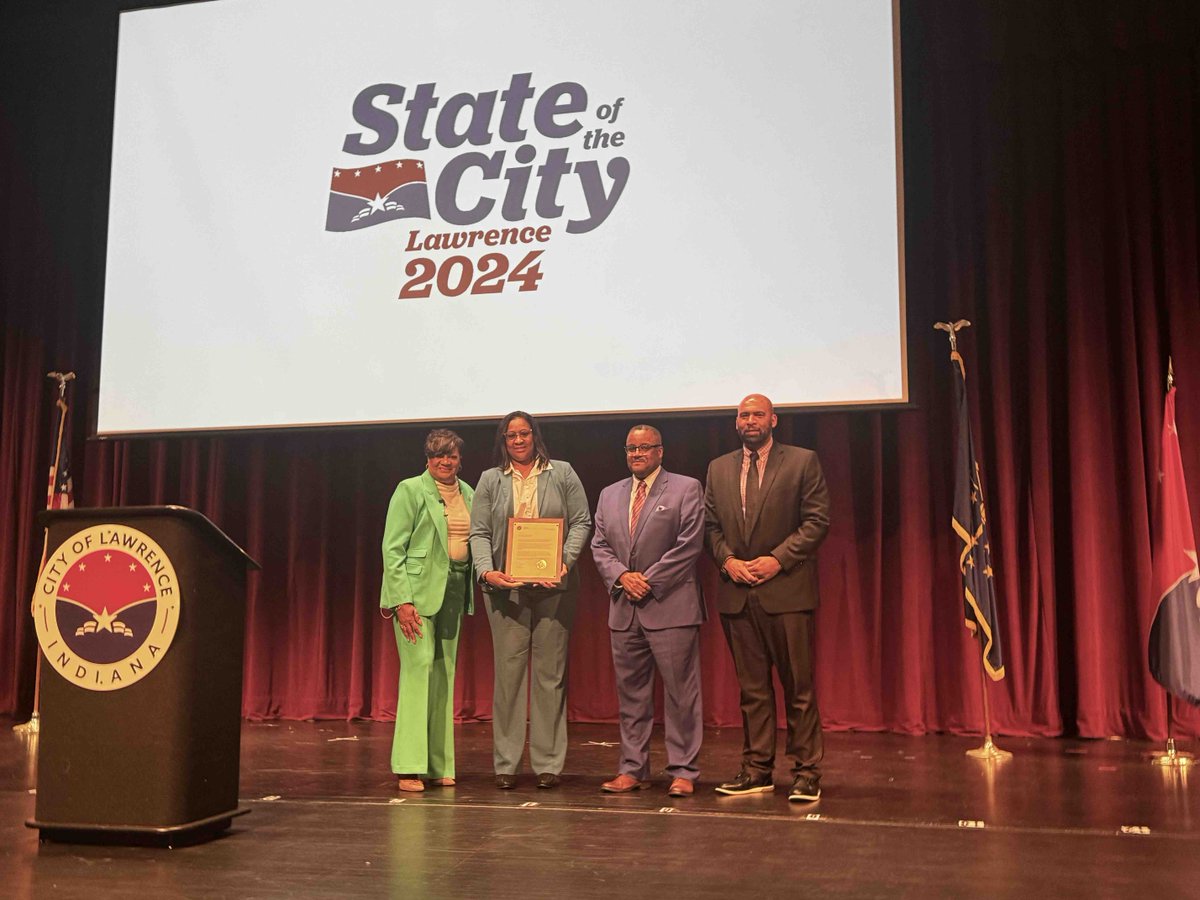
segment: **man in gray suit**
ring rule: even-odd
[[[660,432],[651,426],[639,425],[629,431],[624,449],[631,476],[605,488],[598,501],[592,542],[593,558],[610,596],[609,624],[620,711],[621,759],[618,776],[602,785],[604,792],[623,793],[649,787],[649,749],[653,719],[654,672],[656,665],[664,684],[667,771],[673,778],[667,793],[678,798],[692,795],[699,772],[695,764],[703,737],[698,628],[707,617],[695,565],[702,548],[704,517],[701,484],[695,479],[662,470],[663,446]]]
[[[717,603],[739,681],[744,729],[743,765],[737,777],[717,787],[719,794],[734,795],[772,791],[776,736],[776,704],[770,672],[774,666],[784,691],[787,725],[787,748],[793,779],[790,801],[814,801],[820,797],[820,763],[823,753],[821,726],[812,680],[811,644],[813,611],[819,606],[815,555],[829,528],[829,496],[819,461],[814,451],[776,443],[771,436],[777,420],[771,401],[761,394],[750,394],[738,406],[736,426],[743,447],[710,462],[705,489],[706,544],[720,570]]]

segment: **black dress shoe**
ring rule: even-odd
[[[559,775],[552,773],[541,773],[537,775],[537,787],[541,789],[550,789],[555,788],[559,785],[561,780]]]
[[[819,777],[801,774],[796,776],[788,800],[794,802],[809,802],[819,800],[821,793],[819,783]]]
[[[771,773],[755,774],[743,769],[735,779],[721,784],[715,788],[716,792],[726,795],[737,795],[772,792],[774,787]]]
[[[496,788],[503,790],[510,790],[515,788],[517,783],[517,778],[515,774],[497,774],[495,777]]]

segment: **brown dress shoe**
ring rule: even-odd
[[[425,786],[421,779],[415,776],[399,776],[397,785],[400,792],[421,792],[425,790]]]
[[[450,787],[455,786],[456,782],[453,777],[442,777],[438,778],[432,779],[430,783],[435,786],[442,787]]]
[[[650,783],[638,779],[626,773],[621,773],[615,778],[601,785],[601,791],[609,793],[625,793],[650,787]]]
[[[689,797],[693,795],[694,791],[694,787],[693,782],[685,778],[679,777],[675,777],[672,781],[667,795],[674,797]]]

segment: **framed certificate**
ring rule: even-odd
[[[560,579],[564,526],[563,518],[534,518],[512,517],[508,519],[504,575],[522,581],[547,581],[557,583]]]

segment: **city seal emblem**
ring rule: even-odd
[[[121,524],[102,524],[76,532],[49,553],[37,583],[32,605],[38,639],[48,665],[74,685],[94,691],[110,691],[130,686],[148,675],[162,660],[176,635],[181,605],[180,587],[171,560],[158,544],[145,533]]]

